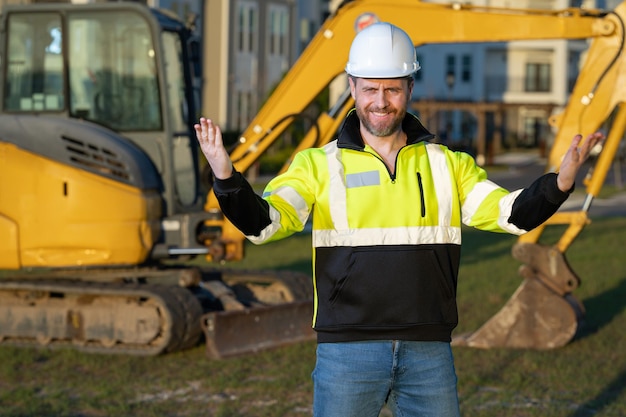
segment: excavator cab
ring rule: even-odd
[[[18,148],[115,182],[120,181],[151,194],[152,203],[146,211],[140,239],[135,242],[139,256],[128,259],[111,260],[107,263],[138,263],[149,257],[159,258],[201,253],[208,251],[196,237],[207,215],[201,209],[207,191],[200,188],[197,148],[191,135],[199,96],[194,63],[199,61],[192,47],[195,40],[191,31],[178,20],[162,12],[136,4],[38,5],[6,7],[2,17],[6,32],[1,55],[6,57],[1,90],[2,144],[14,143]],[[29,234],[20,228],[22,245],[27,244]],[[95,230],[91,230],[84,241],[92,240]],[[112,194],[108,201],[126,198]],[[139,172],[131,172],[134,167],[140,167]],[[21,256],[23,266],[29,266]],[[109,228],[102,222],[98,227]],[[82,259],[81,264],[93,263]]]

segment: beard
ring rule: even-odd
[[[406,109],[388,109],[368,108],[364,109],[357,106],[356,111],[358,117],[363,127],[371,134],[377,137],[386,137],[400,130],[402,122],[406,114]],[[369,116],[374,112],[389,113],[394,114],[393,118],[387,121],[374,122]]]

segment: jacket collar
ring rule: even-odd
[[[365,149],[365,145],[360,133],[360,121],[356,114],[356,110],[352,109],[346,117],[339,133],[337,147],[342,148],[361,150]],[[407,145],[429,140],[436,136],[431,133],[424,127],[416,116],[407,112],[405,117],[402,122],[402,129],[407,135]]]

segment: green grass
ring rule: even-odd
[[[626,415],[626,336],[622,329],[625,321],[626,273],[622,252],[626,237],[623,231],[626,222],[624,218],[594,219],[566,252],[569,263],[582,280],[582,285],[574,295],[584,303],[587,312],[584,326],[576,339],[561,349],[544,351],[496,349],[483,351],[466,348],[456,348],[455,352],[462,409],[466,416],[559,416],[567,417],[602,416],[622,416]],[[459,283],[460,331],[473,329],[496,311],[508,299],[517,283],[517,261],[506,260],[514,238],[477,233],[466,234],[471,240],[471,250],[466,250]],[[563,231],[558,227],[547,229],[542,238],[544,244],[554,243]]]
[[[69,417],[134,416],[297,417],[311,414],[312,386],[310,376],[315,360],[314,343],[303,343],[244,357],[217,361],[208,359],[203,345],[188,351],[157,357],[107,356],[63,350],[0,348],[0,417]],[[484,350],[455,347],[461,409],[464,417],[549,417],[626,416],[626,338],[625,325],[626,276],[623,249],[626,239],[626,218],[594,219],[567,251],[568,260],[583,282],[575,294],[587,307],[586,323],[581,335],[563,348],[545,351],[496,349]],[[503,305],[521,281],[517,273],[518,263],[509,255],[515,237],[465,230],[463,260],[459,281],[460,332],[474,330]],[[279,268],[310,272],[310,235],[301,234],[284,241],[260,247],[248,245],[246,260],[235,266],[243,268]],[[548,244],[558,239],[563,229],[547,228],[541,240]]]

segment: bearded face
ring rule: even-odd
[[[372,135],[379,137],[388,137],[401,129],[401,125],[406,113],[412,90],[412,80],[404,79],[351,79],[350,84],[352,93],[355,100],[356,111],[363,128]]]

